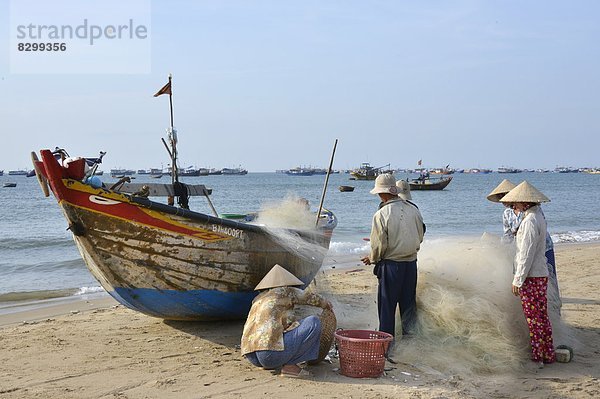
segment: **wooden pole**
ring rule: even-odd
[[[168,80],[169,78],[170,90],[169,98],[170,102],[170,125],[172,129],[174,127],[173,112],[172,93],[173,90],[172,85],[172,75],[170,74],[169,73]]]
[[[318,223],[320,218],[320,214],[322,210],[325,196],[327,188],[328,182],[332,167],[336,150],[338,139],[335,139],[333,149],[330,160],[329,166],[327,172],[325,181],[321,198],[317,214],[316,221],[316,225],[314,226],[318,227]]]

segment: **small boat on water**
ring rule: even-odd
[[[354,186],[341,185],[340,187],[339,185],[339,191],[342,192],[350,192],[354,191]]]
[[[409,181],[409,184],[411,191],[426,190],[443,190],[452,180],[453,176],[446,176],[444,177],[436,178],[432,178],[428,177],[424,178],[420,177]]]
[[[274,264],[280,264],[308,285],[320,269],[337,222],[335,215],[325,209],[316,216],[312,228],[273,228],[227,214],[218,214],[210,199],[211,190],[200,184],[190,185],[179,182],[176,166],[170,184],[130,183],[127,176],[108,188],[93,173],[95,166],[87,173],[84,167],[86,158],[71,158],[63,151],[40,150],[41,161],[34,152],[32,158],[40,185],[46,197],[51,191],[62,210],[79,251],[89,270],[111,296],[127,307],[152,316],[175,320],[220,320],[245,318],[257,293],[254,288]],[[202,196],[206,198],[214,215],[189,210],[188,196]],[[168,132],[171,165],[177,165],[176,132],[172,122]],[[158,94],[171,94],[171,77]],[[148,199],[156,196],[169,196],[167,204]]]
[[[3,187],[8,188],[16,187],[17,185],[17,183],[11,182],[5,182],[3,185]]]
[[[4,172],[3,170],[0,170],[0,176],[3,176]]]

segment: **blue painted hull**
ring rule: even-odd
[[[190,290],[186,291],[150,289],[146,288],[117,288],[113,291],[109,292],[117,301],[132,309],[157,317],[163,317],[167,314],[169,319],[178,320],[209,320],[242,319],[246,317],[250,309],[252,301],[258,292],[223,292],[212,290]]]

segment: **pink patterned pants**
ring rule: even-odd
[[[532,351],[532,360],[535,362],[554,363],[555,359],[552,334],[552,326],[547,311],[547,291],[548,277],[528,277],[524,282],[520,290],[520,296],[524,313],[528,324],[530,335],[530,340]]]

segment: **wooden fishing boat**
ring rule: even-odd
[[[177,133],[173,126],[173,113],[171,107],[171,126],[168,130],[169,145],[163,140],[171,158],[171,184],[147,183],[131,183],[129,175],[107,188],[94,173],[104,154],[97,158],[72,158],[62,149],[40,151],[41,160],[32,152],[32,159],[38,180],[45,196],[52,192],[65,216],[74,240],[89,270],[111,296],[127,307],[155,317],[177,320],[209,320],[240,319],[246,317],[256,293],[253,289],[275,264],[280,264],[308,285],[321,267],[337,220],[334,214],[326,210],[320,211],[313,228],[305,230],[291,229],[273,229],[244,220],[218,216],[209,196],[212,191],[203,185],[190,185],[179,182],[177,166]],[[188,210],[188,198],[193,195],[205,196],[215,216]],[[160,203],[151,198],[167,195],[171,204],[177,199],[178,206]],[[172,94],[170,81],[155,95]]]
[[[353,192],[355,187],[353,186],[341,185],[343,186],[339,186],[339,191],[342,192]]]
[[[453,176],[444,176],[446,177],[434,178],[422,178],[412,179],[409,184],[411,191],[420,190],[443,190],[452,180]]]
[[[390,164],[385,165],[378,167],[373,167],[367,162],[362,163],[360,167],[350,172],[351,176],[355,179],[352,180],[375,180],[380,174],[387,173],[394,173],[390,168]]]
[[[120,188],[94,187],[83,182],[81,175],[73,175],[74,167],[64,168],[50,150],[41,150],[41,161],[33,160],[42,185],[48,184],[64,214],[76,244],[88,268],[108,293],[125,306],[149,315],[166,319],[189,320],[239,319],[246,316],[256,292],[252,290],[275,263],[282,265],[308,285],[313,279],[320,267],[329,245],[331,234],[337,222],[332,212],[323,211],[318,228],[308,231],[287,230],[283,232],[292,236],[311,250],[300,252],[266,227],[200,213],[179,207],[163,204],[134,193],[143,183],[124,185]],[[151,195],[176,194],[172,184],[157,185]],[[208,195],[208,190],[202,185],[186,186],[189,195]]]
[[[17,183],[11,182],[5,182],[3,185],[4,188],[13,188],[17,186]]]

